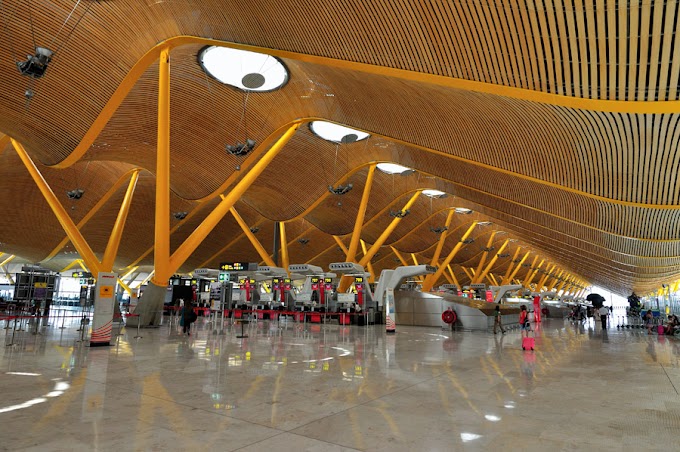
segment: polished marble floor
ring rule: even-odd
[[[598,324],[574,325],[562,320],[548,319],[537,329],[536,352],[521,351],[519,331],[501,335],[479,332],[454,332],[422,327],[399,327],[396,335],[387,336],[381,326],[369,327],[262,322],[246,326],[247,339],[237,339],[241,326],[229,326],[220,332],[201,318],[192,337],[182,336],[174,325],[141,330],[142,338],[136,339],[137,330],[124,328],[113,346],[92,348],[79,341],[78,325],[53,326],[16,332],[0,330],[5,345],[0,350],[0,449],[47,451],[168,451],[172,450],[313,451],[367,450],[372,451],[537,450],[680,450],[680,340],[647,334],[646,330],[617,330],[614,326],[603,333]]]

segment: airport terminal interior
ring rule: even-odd
[[[0,450],[229,450],[402,451],[499,450],[680,450],[680,160],[680,1],[362,0],[231,2],[215,0],[0,0],[0,229]]]

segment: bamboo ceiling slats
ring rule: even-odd
[[[157,43],[178,35],[199,36],[386,68],[368,73],[284,57],[291,79],[279,91],[245,94],[208,77],[197,63],[200,44],[183,45],[171,51],[171,212],[190,212],[186,220],[171,219],[171,249],[175,249],[216,205],[225,181],[247,171],[246,159],[225,153],[225,145],[251,138],[263,144],[276,129],[298,118],[321,117],[371,132],[369,140],[339,146],[319,139],[304,125],[235,206],[267,250],[272,245],[275,220],[286,221],[292,262],[309,259],[318,265],[344,259],[331,235],[338,235],[348,244],[370,161],[393,161],[420,171],[407,177],[376,172],[362,237],[370,246],[415,190],[434,187],[451,195],[439,201],[421,196],[387,241],[409,257],[430,260],[439,237],[429,227],[443,225],[448,207],[469,207],[475,215],[454,215],[441,256],[448,254],[472,220],[491,220],[495,225],[474,232],[475,242],[462,248],[452,267],[462,282],[467,280],[458,264],[476,268],[491,229],[508,230],[493,241],[497,250],[507,238],[520,239],[504,252],[526,247],[566,270],[622,292],[653,289],[680,275],[679,113],[642,113],[627,103],[629,114],[567,107],[572,98],[620,101],[676,101],[680,94],[680,1],[651,2],[522,0],[433,2],[402,0],[329,0],[322,5],[305,0],[294,5],[276,0],[256,4],[198,0],[191,2],[81,2],[61,34],[54,38],[75,2],[17,0],[3,3],[0,42],[0,131],[23,143],[77,224],[130,168],[142,168],[116,264],[153,263],[153,210],[155,203],[157,63],[149,65],[83,158],[61,171],[44,165],[57,165],[73,151],[135,63]],[[0,225],[1,250],[35,261],[45,258],[65,235],[10,146],[0,153],[1,206],[16,213]],[[225,217],[181,269],[226,260],[261,260],[230,214]],[[125,187],[121,187],[81,229],[101,257]],[[29,26],[32,17],[37,45],[59,49],[45,77],[32,83],[19,75],[15,64],[34,48]],[[494,84],[491,95],[424,81],[423,77],[398,78],[387,68]],[[393,264],[396,257],[386,245],[375,259],[376,272]],[[353,183],[354,189],[343,197],[329,194],[328,185]],[[512,259],[499,257],[491,271],[502,278]],[[86,190],[80,201],[68,201],[64,193],[77,187]],[[558,94],[562,106],[547,104],[541,93]],[[47,265],[61,266],[69,255],[61,251]],[[529,90],[520,96],[501,90],[498,86]],[[23,94],[30,85],[36,94],[28,105]],[[87,8],[87,12],[66,43],[71,27]]]

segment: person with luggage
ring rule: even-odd
[[[521,305],[520,310],[519,322],[520,326],[521,332],[522,337],[528,336],[528,332],[530,328],[530,325],[526,305]]]
[[[500,327],[501,333],[505,335],[505,331],[502,325],[501,320],[501,316],[500,305],[495,306],[494,317],[494,324],[493,333],[497,335],[497,328]]]
[[[526,306],[522,304],[519,318],[522,338],[522,350],[534,350],[535,342],[534,337],[530,337],[529,333],[531,332],[531,329]]]
[[[602,330],[606,330],[607,328],[607,317],[609,313],[609,309],[603,305],[599,308],[600,321],[601,319]]]

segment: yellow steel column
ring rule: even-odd
[[[512,271],[515,266],[517,257],[518,256],[520,251],[522,247],[518,246],[508,266],[508,268],[505,273],[502,280],[502,284],[503,284],[508,280],[510,275]],[[520,264],[516,263],[518,264],[516,265],[522,265]]]
[[[343,253],[345,253],[346,257],[349,253],[347,248],[345,245],[339,237],[334,235],[333,237],[336,242],[341,249]]]
[[[543,259],[537,267],[533,268],[533,271],[530,270],[530,274],[525,279],[525,283],[524,281],[523,285],[525,288],[529,288],[531,283],[533,280],[535,276],[541,268],[545,260]]]
[[[5,265],[11,261],[17,256],[14,255],[10,255],[10,256],[0,263],[0,266],[4,266]]]
[[[385,230],[362,258],[359,262],[360,265],[366,265],[366,263],[370,261],[375,254],[384,243],[398,225],[402,218],[396,216],[392,221]],[[417,190],[403,208],[402,211],[410,209],[420,195],[423,190]]]
[[[135,171],[132,175],[117,217],[103,257],[100,270],[106,272],[112,271],[114,262],[120,243],[132,200],[136,185],[139,175],[139,171]]]
[[[553,265],[548,267],[548,268],[546,272],[547,273],[542,276],[537,284],[537,290],[535,291],[539,292],[543,290],[542,289],[546,281],[549,277],[549,276],[557,266],[556,264]]]
[[[13,139],[11,141],[17,153],[22,161],[50,207],[64,230],[80,255],[87,263],[95,275],[99,270],[99,262],[91,249],[80,232],[39,171],[21,144]]]
[[[559,281],[559,278],[566,272],[563,270],[561,270],[559,274],[555,277],[549,286],[548,285],[547,291],[552,291],[553,289]]]
[[[408,263],[399,252],[400,251],[396,250],[393,246],[390,246],[391,249],[396,256],[401,262],[403,266],[408,266]]]
[[[437,281],[441,276],[444,270],[451,262],[462,246],[464,241],[466,240],[473,231],[477,224],[477,221],[473,221],[468,229],[459,241],[446,258],[442,264],[437,270],[434,274],[427,276],[425,281],[422,287],[422,292],[429,292]]]
[[[346,257],[346,262],[354,262],[356,259],[356,254],[358,247],[366,211],[368,204],[373,181],[376,168],[376,164],[371,164],[369,168],[365,186],[362,196],[354,227]]]
[[[467,268],[461,265],[461,267],[466,275],[470,280],[471,284],[474,278],[474,269],[470,267],[471,268]]]
[[[478,280],[478,283],[479,282],[483,281],[484,277],[488,274],[495,263],[497,261],[499,254],[501,254],[510,241],[507,238],[501,246],[497,253],[495,253],[493,257],[486,267],[485,268],[481,275],[475,275]]]
[[[502,279],[501,285],[503,285],[510,284],[523,264],[530,254],[528,251],[516,266],[510,275],[506,274],[506,278]]]
[[[497,231],[493,231],[488,239],[486,247],[483,253],[477,268],[475,272],[474,280],[472,282],[473,284],[480,283],[484,276],[482,272],[482,269],[485,263]]]
[[[497,286],[499,285],[493,273],[487,273],[485,276],[488,281],[493,285]]]
[[[160,52],[159,65],[157,127],[157,138],[155,212],[154,266],[155,272],[153,280],[158,285],[162,286],[166,285],[169,278],[176,269],[170,270],[170,81],[169,48],[165,48]]]
[[[75,259],[65,267],[64,268],[60,270],[60,273],[66,272],[75,266],[79,264],[79,259]]]
[[[522,284],[525,288],[528,287],[528,283],[530,278],[533,280],[534,275],[543,264],[545,260],[541,260],[541,263],[536,268],[536,263],[540,256],[536,255],[533,260],[529,268],[522,283]]]
[[[234,217],[244,233],[247,237],[260,256],[260,257],[267,265],[272,267],[276,267],[276,265],[270,256],[253,233],[237,211],[233,207],[229,210]]]
[[[373,283],[375,280],[375,276],[376,276],[371,262],[369,260],[367,263],[367,270],[369,271],[370,275],[369,279],[369,283]],[[366,243],[362,240],[360,240],[361,247],[364,255],[366,255],[367,251]]]
[[[98,212],[128,179],[128,177],[135,172],[140,171],[140,168],[135,168],[128,171],[121,176],[107,191],[98,201],[78,223],[76,226],[79,230]],[[51,259],[68,243],[69,239],[67,235],[42,261],[47,261]]]
[[[431,261],[431,265],[434,266],[437,261],[438,263],[447,235],[448,229],[452,220],[452,218],[455,213],[455,209],[450,209],[446,219],[445,226],[446,230],[442,232],[438,243]]]
[[[189,257],[206,237],[214,228],[234,204],[240,199],[243,194],[252,184],[278,154],[288,141],[292,138],[300,124],[293,124],[281,137],[234,187],[215,208],[176,250],[170,258],[170,265],[168,266],[166,275],[158,275],[158,270],[154,279],[162,281],[170,277]],[[282,251],[285,247],[287,254],[287,246],[281,243]],[[282,226],[281,231],[285,230]]]
[[[9,284],[13,285],[16,283],[9,272],[7,267],[3,265],[0,265],[0,267],[3,271],[9,283]]]
[[[281,260],[283,268],[288,272],[288,268],[290,264],[289,259],[287,241],[286,235],[285,222],[280,222],[279,226],[281,253]]]
[[[117,278],[118,282],[118,283],[130,296],[134,295],[134,294],[131,288],[126,284],[125,284],[121,278]]]
[[[458,287],[458,289],[462,290],[462,288],[458,281],[456,276],[452,269],[450,264],[446,266],[449,272],[454,284]]]
[[[410,253],[413,261],[414,265],[419,265],[418,261],[415,255],[415,253]]]

